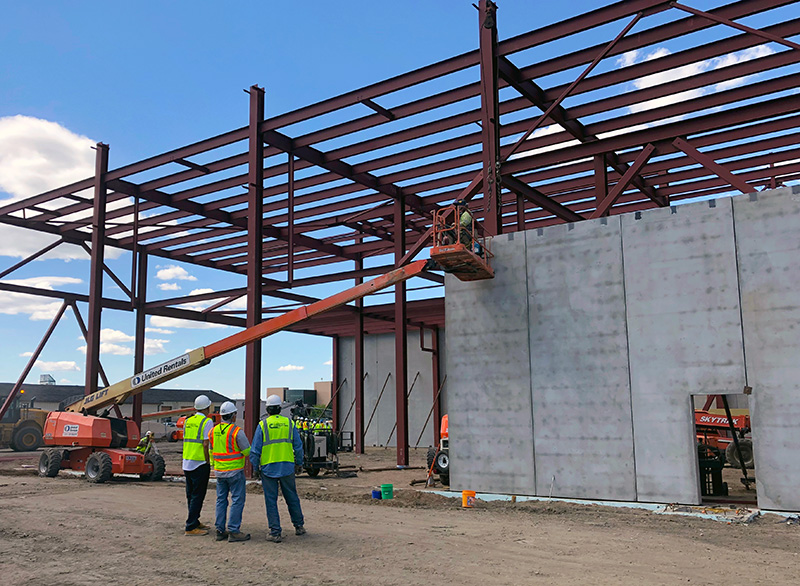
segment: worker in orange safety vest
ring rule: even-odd
[[[221,422],[215,426],[209,435],[209,449],[216,479],[216,541],[240,542],[249,540],[251,536],[240,531],[246,493],[246,483],[244,471],[245,461],[250,452],[250,444],[243,430],[234,423],[237,411],[235,404],[227,400],[220,407]],[[229,493],[231,498],[230,509],[230,518],[227,518],[228,500]]]

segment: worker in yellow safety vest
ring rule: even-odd
[[[240,529],[246,494],[246,483],[244,471],[245,459],[250,452],[250,445],[243,430],[234,424],[237,409],[233,402],[227,401],[220,406],[221,422],[214,427],[209,437],[212,464],[215,470],[216,486],[216,541],[240,542],[250,540],[250,534],[241,533]],[[231,499],[230,519],[227,518],[228,500],[229,492]]]
[[[304,535],[306,531],[301,507],[295,484],[295,466],[303,463],[303,447],[301,438],[295,422],[281,415],[281,399],[276,395],[272,395],[267,398],[267,418],[261,421],[254,435],[250,456],[254,471],[260,474],[265,500],[267,517],[270,533],[268,540],[278,543],[282,541],[280,519],[277,505],[278,489],[280,488],[286,502],[296,535]]]
[[[207,535],[209,527],[199,520],[207,490],[210,473],[209,446],[209,435],[213,427],[213,423],[209,416],[211,412],[212,402],[206,395],[199,395],[195,400],[194,405],[196,413],[184,420],[183,460],[182,467],[186,481],[186,493],[188,509],[188,515],[185,526],[185,535]]]

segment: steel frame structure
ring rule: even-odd
[[[800,178],[800,99],[797,94],[800,45],[789,39],[800,34],[800,18],[785,19],[778,10],[798,0],[737,0],[706,13],[676,1],[626,0],[499,42],[497,22],[502,13],[491,0],[480,0],[478,7],[478,49],[288,113],[265,118],[264,89],[249,88],[249,125],[115,169],[108,169],[108,145],[98,144],[95,177],[1,206],[0,222],[53,234],[58,241],[0,273],[0,279],[64,242],[82,244],[92,256],[89,296],[0,283],[0,290],[59,298],[70,304],[88,302],[86,393],[97,385],[101,309],[136,312],[136,369],[143,369],[144,325],[147,314],[239,326],[256,324],[266,314],[316,300],[298,289],[312,285],[364,279],[410,262],[430,243],[432,212],[439,206],[463,197],[490,235],[641,210],[736,191],[746,193]],[[394,306],[364,307],[361,302],[300,326],[297,331],[332,336],[336,357],[338,336],[356,336],[355,422],[357,448],[363,450],[363,332],[396,332],[397,465],[408,464],[406,329],[435,329],[444,325],[442,299],[407,303],[405,286],[398,286]],[[206,294],[155,300],[146,299],[148,258],[164,258],[246,276],[247,286]],[[254,431],[260,390],[260,343],[251,343],[246,349],[246,431]],[[129,286],[103,263],[104,245],[130,250],[133,258]],[[109,299],[101,292],[104,272],[119,285],[128,299]],[[669,48],[645,59],[620,59],[660,47]],[[203,311],[185,309],[182,303],[214,301]],[[244,316],[225,305],[245,296]],[[755,15],[768,24],[755,28],[742,23]],[[435,355],[434,404],[438,399],[438,350]],[[726,57],[726,66],[689,68]],[[765,45],[769,48],[748,59],[740,53]],[[289,304],[264,307],[264,295]],[[609,39],[600,45],[586,42],[589,37]],[[427,278],[440,285],[442,276],[427,273]]]

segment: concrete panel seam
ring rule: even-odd
[[[624,229],[622,219],[618,216],[619,225],[620,265],[621,263],[623,303],[625,310],[624,318],[626,347],[627,356],[630,404],[631,438],[633,461],[634,495],[634,501],[638,501],[638,477],[636,465],[636,453],[635,428],[633,408],[634,399],[633,396],[633,384],[631,374],[631,364],[630,341],[628,318],[628,312],[627,291],[625,261],[624,234]]]
[[[742,343],[742,355],[745,386],[750,386],[749,380],[747,363],[744,326],[743,303],[741,277],[739,251],[739,247],[736,228],[735,206],[732,201],[730,208],[731,212],[730,217],[731,217],[734,248],[734,256],[736,275],[736,281],[739,306],[740,327]]]
[[[526,298],[525,302],[527,330],[527,357],[529,365],[529,390],[528,395],[530,399],[532,456],[533,474],[533,482],[534,492],[536,492],[537,481],[536,462],[536,451],[534,406],[533,393],[533,364],[531,358],[531,343],[530,302],[529,276],[528,263],[527,238],[527,232],[523,232],[523,245],[525,274]]]

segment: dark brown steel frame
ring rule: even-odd
[[[296,288],[367,277],[409,262],[430,242],[432,210],[456,197],[474,201],[473,212],[490,235],[634,211],[734,191],[746,192],[800,178],[797,143],[800,132],[800,99],[785,93],[797,87],[800,74],[780,70],[800,63],[800,45],[788,39],[800,33],[800,19],[779,19],[758,30],[738,21],[794,3],[798,0],[739,0],[705,13],[681,3],[655,0],[626,0],[499,42],[497,38],[498,7],[490,0],[479,0],[478,49],[295,111],[265,119],[264,90],[251,86],[248,126],[109,171],[107,145],[98,144],[95,177],[0,207],[0,222],[57,235],[59,240],[0,273],[0,279],[65,242],[83,245],[91,255],[89,296],[0,283],[0,289],[64,299],[77,313],[76,301],[88,302],[86,392],[97,386],[101,309],[136,311],[135,370],[142,370],[146,315],[159,315],[238,326],[258,324],[263,313],[284,309],[263,307],[263,295],[295,304],[315,301]],[[363,450],[363,333],[395,331],[397,372],[395,393],[398,418],[398,465],[408,463],[406,335],[409,326],[421,330],[444,326],[442,300],[407,303],[405,286],[396,287],[394,306],[365,307],[362,302],[301,326],[297,331],[332,336],[337,357],[339,336],[356,336],[355,414],[357,450]],[[206,294],[148,301],[146,274],[150,255],[247,276],[247,287]],[[618,91],[622,84],[766,43],[774,43],[782,49],[766,56],[631,91]],[[657,45],[714,27],[732,34],[626,67],[599,67],[628,52]],[[260,343],[246,349],[246,430],[254,430],[260,390]],[[649,100],[758,74],[759,80],[637,112],[630,108]],[[468,70],[476,71],[477,80],[403,102],[394,93]],[[130,287],[102,262],[106,244],[132,251]],[[531,60],[524,52],[567,37],[575,39],[575,51],[518,67],[514,61]],[[617,27],[617,36],[602,45],[584,46],[577,34],[604,26]],[[316,122],[323,115],[361,104],[367,111],[335,125]],[[122,301],[102,297],[103,273],[117,283],[129,299]],[[243,295],[247,300],[244,320],[225,306]],[[399,129],[392,123],[430,112],[437,116]],[[647,28],[648,17],[668,11],[674,19]],[[551,76],[572,80],[546,89],[535,80]],[[214,301],[202,312],[181,308],[183,302]],[[241,153],[219,157],[215,149],[237,145]],[[293,137],[287,128],[306,124],[315,129]],[[159,176],[137,184],[131,177],[146,171]],[[536,135],[544,125],[561,127],[559,132]],[[438,386],[438,351],[434,349],[434,387]],[[133,202],[109,211],[107,205],[131,198]],[[364,139],[360,133],[381,128],[380,136]],[[322,145],[333,140],[345,145],[327,151]],[[367,266],[366,258],[392,259]],[[134,405],[134,418],[140,420],[141,401]],[[354,262],[353,270],[342,270],[341,262]],[[426,278],[442,284],[442,277],[429,273]]]

